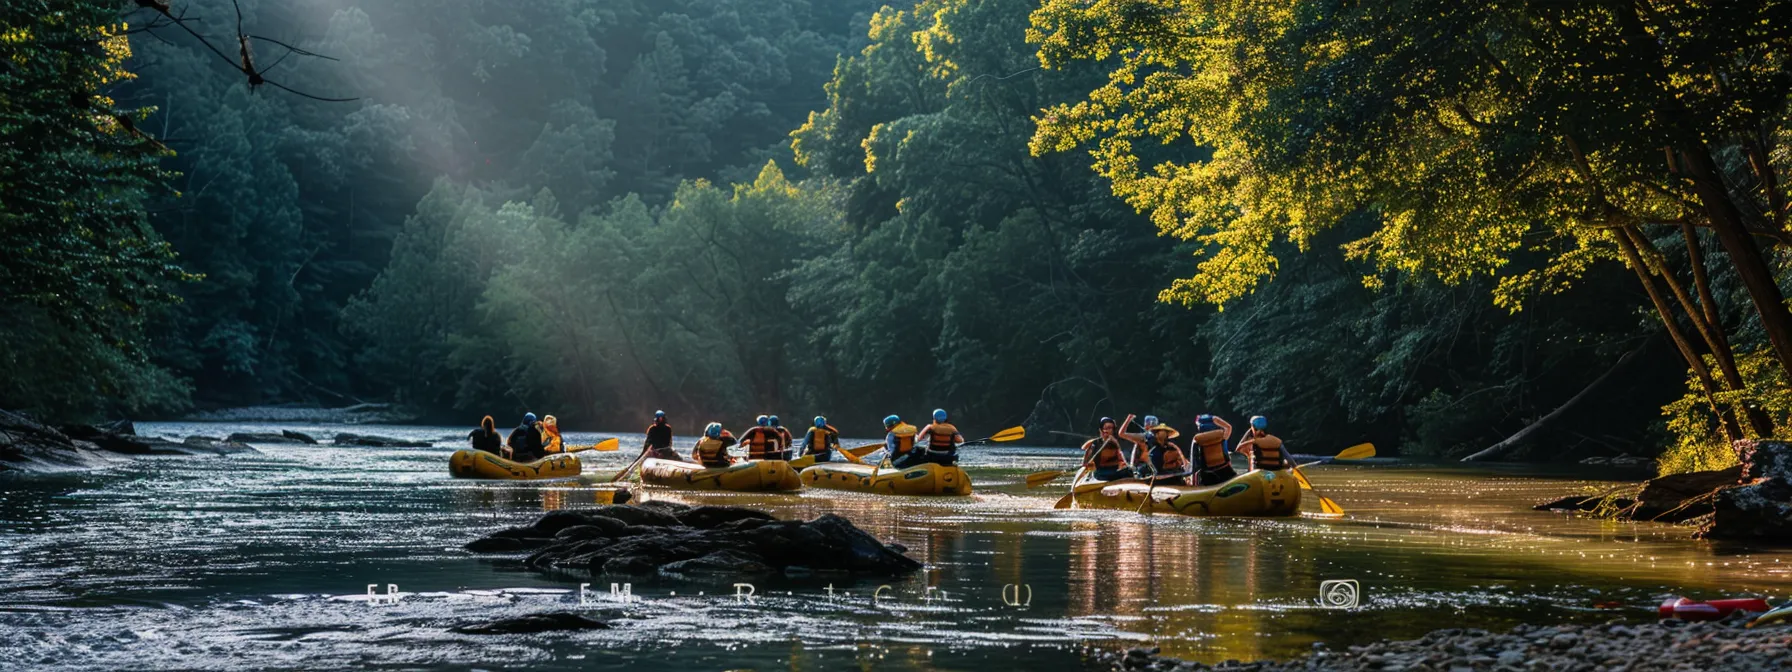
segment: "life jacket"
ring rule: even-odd
[[[832,451],[837,441],[837,431],[830,426],[825,428],[813,427],[808,430],[806,437],[809,454],[820,454]]]
[[[720,438],[713,438],[705,436],[699,439],[694,448],[692,454],[692,460],[703,464],[726,463],[731,463],[732,459],[727,453],[727,448],[733,443]],[[724,437],[729,436],[724,432]]]
[[[1172,441],[1167,441],[1161,444],[1156,443],[1154,434],[1152,439],[1146,443],[1149,447],[1148,457],[1157,473],[1174,474],[1187,468],[1188,462],[1181,449]]]
[[[1203,422],[1197,418],[1195,425],[1195,432],[1204,432],[1216,430],[1222,430],[1218,424],[1211,421]],[[1229,455],[1232,451],[1230,441],[1226,439],[1222,439],[1222,447],[1225,453]]]
[[[781,450],[781,437],[773,427],[755,426],[743,434],[740,442],[746,446],[749,460],[760,460],[773,459],[779,456],[772,454]]]
[[[788,449],[796,443],[792,432],[787,427],[781,426],[777,426],[772,428],[778,435],[784,448]]]
[[[1115,469],[1125,465],[1125,457],[1118,440],[1111,438],[1104,439],[1099,437],[1089,440],[1085,445],[1085,454],[1093,450],[1091,460],[1098,469]]]
[[[1274,470],[1284,469],[1288,467],[1288,461],[1284,452],[1282,442],[1279,438],[1261,431],[1252,429],[1254,451],[1253,449],[1251,464],[1253,469]]]
[[[915,438],[919,430],[911,424],[902,423],[891,429],[888,435],[896,437],[896,445],[895,452],[891,457],[906,455],[915,448]]]
[[[1192,439],[1198,449],[1201,460],[1201,465],[1205,468],[1215,468],[1225,466],[1229,464],[1224,445],[1225,434],[1223,430],[1216,429],[1197,432]]]
[[[563,452],[563,440],[556,426],[549,426],[544,423],[542,426],[543,448],[544,452],[553,453]]]
[[[939,422],[928,425],[922,432],[929,434],[929,442],[927,447],[929,452],[942,453],[950,453],[955,451],[957,446],[954,438],[959,432],[953,424],[945,422]]]

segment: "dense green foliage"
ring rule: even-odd
[[[138,373],[190,380],[198,405],[392,400],[441,419],[551,411],[572,427],[635,425],[656,407],[673,412],[682,426],[775,411],[797,426],[819,412],[849,432],[872,432],[882,415],[948,407],[973,430],[1026,422],[1034,430],[1085,431],[1098,416],[1155,413],[1184,428],[1195,412],[1268,416],[1300,452],[1321,452],[1368,437],[1390,452],[1459,454],[1487,446],[1557,408],[1633,350],[1650,353],[1613,375],[1636,391],[1577,403],[1536,454],[1574,458],[1658,441],[1657,408],[1679,394],[1681,372],[1634,279],[1621,266],[1581,264],[1617,254],[1598,234],[1551,228],[1542,187],[1514,197],[1459,172],[1499,168],[1452,136],[1392,113],[1357,108],[1373,138],[1356,135],[1287,83],[1301,68],[1251,49],[1173,43],[1187,61],[1154,56],[1138,74],[1184,87],[1142,99],[1114,74],[1137,66],[1138,50],[1086,51],[1077,39],[1113,40],[1164,15],[1132,13],[1115,22],[1022,0],[926,0],[911,6],[813,0],[629,0],[324,2],[243,3],[249,29],[340,60],[291,56],[266,73],[292,89],[358,101],[337,104],[245,85],[242,75],[187,35],[133,36],[135,81],[113,84],[111,96],[160,109],[150,130],[179,153],[158,165],[176,175],[159,191],[146,172],[127,210],[171,244],[196,282],[144,285],[181,298],[111,351],[68,342],[47,353],[53,310],[1,332],[6,355],[137,363]],[[1711,264],[1724,323],[1751,354],[1763,342],[1735,273]],[[1306,14],[1241,5],[1233,29],[1303,26]],[[111,374],[113,386],[180,398],[182,384]],[[141,410],[155,398],[107,408],[75,392],[39,410]],[[1385,166],[1339,159],[1384,149],[1404,133],[1414,140]],[[1559,161],[1527,179],[1585,190]],[[1150,108],[1108,123],[1126,104],[1198,101],[1172,115]],[[196,0],[186,11],[222,22],[232,3]],[[1219,76],[1246,65],[1270,74],[1245,86]],[[1430,180],[1461,198],[1428,200],[1412,185]],[[1485,299],[1496,287],[1527,307],[1516,314]],[[1075,7],[1129,12],[1158,3],[1073,3]],[[1095,172],[1082,154],[1057,151],[1099,138]],[[1318,148],[1308,127],[1357,146]],[[1478,122],[1506,108],[1468,101]],[[1508,135],[1469,142],[1517,152]],[[1226,310],[1174,300],[1196,297],[1227,300]],[[1647,249],[1676,253],[1675,238],[1662,234]],[[1245,291],[1270,270],[1278,279],[1253,295]],[[257,59],[271,64],[284,50],[265,44]],[[1407,221],[1408,238],[1388,233],[1391,220]],[[34,403],[13,386],[7,404]],[[1441,164],[1407,165],[1430,152]],[[127,357],[147,350],[157,367]]]

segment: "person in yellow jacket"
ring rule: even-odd
[[[556,417],[552,415],[545,415],[538,426],[541,431],[541,440],[544,453],[557,453],[565,451],[563,441]]]
[[[1290,461],[1283,449],[1283,443],[1279,438],[1267,433],[1267,420],[1262,416],[1253,416],[1250,420],[1250,428],[1246,430],[1237,448],[1238,452],[1247,454],[1250,458],[1250,469],[1281,470],[1289,468]]]
[[[916,448],[916,436],[919,430],[912,425],[903,422],[899,416],[893,414],[886,417],[883,422],[886,429],[885,449],[886,457],[894,468],[903,469],[918,463],[916,459],[921,456],[922,451]]]
[[[916,442],[923,450],[918,462],[930,462],[944,466],[955,466],[958,446],[964,443],[965,439],[955,426],[948,421],[947,413],[942,409],[935,409],[932,414],[933,422],[922,429],[917,437]]]
[[[830,426],[825,416],[816,416],[813,421],[813,427],[808,430],[804,439],[802,456],[815,455],[815,463],[833,461],[834,451],[840,447],[838,431]]]
[[[733,457],[729,455],[728,448],[736,443],[735,438],[717,422],[711,422],[705,428],[703,437],[698,440],[692,449],[691,460],[701,464],[707,468],[717,468],[731,466],[734,462]]]

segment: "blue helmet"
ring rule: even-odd
[[[948,417],[946,411],[942,409],[935,409],[932,414],[934,422],[946,422]]]
[[[531,425],[536,423],[538,418],[533,412],[529,412],[524,414],[523,421],[525,425]]]
[[[756,419],[756,424],[759,426],[769,426],[769,417],[765,415],[759,415]]]
[[[1267,419],[1262,416],[1253,416],[1250,420],[1250,425],[1257,430],[1266,430],[1267,426]]]
[[[768,418],[769,425],[773,427],[780,427],[781,423],[777,415],[770,415]]]
[[[1149,428],[1160,424],[1160,421],[1158,417],[1154,415],[1146,415],[1142,423],[1144,427]]]
[[[704,431],[704,436],[711,438],[720,438],[723,429],[719,422],[711,422],[706,427]]]
[[[1213,416],[1209,414],[1201,414],[1196,418],[1197,423],[1204,426],[1213,424]]]
[[[823,416],[816,416],[813,421],[815,428],[824,428],[827,424],[827,419]]]
[[[662,420],[666,418],[666,413],[662,410],[656,410],[653,417],[657,420]]]
[[[1113,424],[1117,425],[1116,421],[1111,417],[1107,417],[1105,416],[1100,419],[1098,423],[1098,427],[1104,428],[1108,425]]]
[[[884,418],[883,422],[886,429],[893,427],[902,422],[899,416],[892,414]]]

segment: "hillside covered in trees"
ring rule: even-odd
[[[1527,3],[1269,3],[778,0],[298,0],[200,0],[157,10],[103,0],[21,0],[1,9],[0,236],[11,255],[0,276],[2,407],[61,417],[170,415],[229,404],[394,402],[444,422],[545,410],[572,427],[632,427],[658,407],[683,420],[825,413],[847,432],[871,432],[882,415],[948,407],[967,422],[1085,433],[1100,415],[1266,414],[1299,452],[1325,452],[1367,438],[1404,454],[1463,457],[1520,433],[1515,454],[1550,460],[1676,448],[1669,469],[1728,460],[1727,440],[1791,432],[1792,317],[1786,307],[1789,42],[1787,4]],[[258,64],[246,78],[238,46],[249,43]]]

